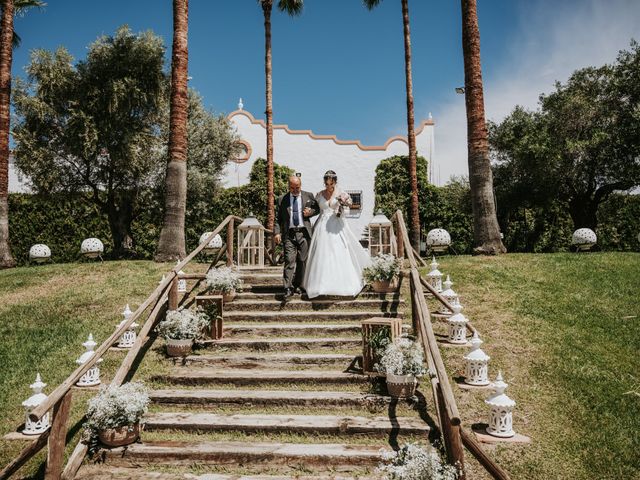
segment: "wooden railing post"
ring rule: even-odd
[[[226,241],[227,255],[226,253],[227,259],[227,266],[230,267],[233,265],[233,255],[234,233],[234,219],[231,219],[227,225],[227,237]]]
[[[168,298],[168,310],[177,310],[179,302],[178,285],[178,277],[176,276],[172,281],[169,291]]]
[[[397,247],[397,258],[403,259],[405,255],[404,248],[404,241],[398,218],[396,218],[394,227],[395,231]]]
[[[62,399],[57,402],[53,408],[51,429],[48,441],[48,452],[44,480],[60,480],[63,468],[65,445],[66,447],[67,423],[71,406],[72,394],[72,390],[69,390]]]

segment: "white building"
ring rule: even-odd
[[[375,169],[381,160],[396,155],[408,155],[408,144],[405,136],[395,136],[388,139],[382,146],[364,146],[357,140],[338,140],[335,135],[317,135],[309,130],[292,130],[286,125],[273,125],[274,161],[278,164],[287,166],[302,174],[303,189],[315,193],[323,189],[323,175],[328,169],[337,172],[340,188],[350,193],[354,201],[354,206],[347,216],[350,225],[356,235],[360,235],[373,216],[375,198],[374,189]],[[244,109],[240,100],[239,109],[229,114],[228,118],[236,128],[244,148],[244,153],[228,163],[223,175],[223,182],[226,187],[242,185],[248,183],[252,165],[257,158],[266,158],[266,125],[264,120],[258,120],[249,112]],[[416,140],[418,155],[425,157],[430,163],[433,155],[434,121],[430,118],[420,123],[416,130]]]

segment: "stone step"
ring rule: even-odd
[[[172,412],[168,413],[150,413],[144,416],[145,431],[165,430],[197,432],[210,431],[239,431],[252,433],[257,432],[289,432],[319,434],[356,434],[387,435],[391,433],[409,435],[416,434],[428,434],[430,428],[420,417],[371,417],[323,415],[303,415],[237,414],[226,414]]]
[[[308,300],[295,297],[291,300],[286,302],[278,298],[269,299],[247,299],[243,298],[237,299],[232,302],[225,304],[225,312],[240,311],[324,311],[351,310],[357,309],[364,310],[397,311],[399,306],[404,306],[404,302],[391,301],[372,298],[341,300],[333,300],[329,299],[321,300]]]
[[[347,311],[343,310],[334,312],[314,311],[303,312],[299,311],[285,311],[277,312],[261,311],[251,312],[225,311],[224,316],[225,322],[278,322],[280,323],[313,321],[317,322],[326,321],[360,321],[371,318],[378,317],[390,317],[395,318],[404,316],[402,312],[358,311]]]
[[[359,349],[362,345],[362,341],[360,337],[321,337],[317,338],[309,337],[277,337],[255,338],[237,338],[231,337],[218,340],[206,340],[199,342],[199,345],[205,348],[244,348],[254,350],[271,350],[275,349],[282,350],[322,350],[327,349],[332,350]]]
[[[242,300],[282,300],[282,296],[284,292],[282,287],[274,289],[271,291],[265,288],[253,291],[250,287],[236,294],[236,300],[228,305],[232,306],[235,301]],[[398,302],[404,305],[404,299],[397,293],[390,294],[378,293],[370,291],[362,291],[355,299],[342,297],[329,297],[321,299],[311,300],[302,300],[305,301],[317,302],[324,301],[343,301],[347,302],[355,300],[375,299],[390,302]],[[299,295],[295,295],[291,301],[302,299]]]
[[[295,367],[303,365],[312,366],[339,366],[345,368],[352,364],[361,367],[362,357],[351,354],[346,354],[324,353],[316,354],[294,353],[266,353],[262,354],[258,353],[250,354],[210,355],[192,355],[188,356],[184,359],[183,364],[188,365],[212,365],[221,367],[249,369],[262,368],[270,368]]]
[[[264,442],[195,442],[160,441],[135,444],[124,447],[103,450],[99,453],[107,466],[123,466],[134,467],[155,465],[177,466],[181,465],[188,466],[195,464],[233,467],[244,466],[263,467],[264,471],[274,466],[304,465],[322,471],[347,471],[362,467],[375,467],[381,460],[381,445],[313,444],[270,443]]]
[[[237,336],[241,335],[246,336],[259,337],[278,335],[282,337],[287,335],[299,337],[307,335],[348,334],[359,335],[361,331],[361,326],[353,323],[349,324],[305,324],[301,323],[295,324],[232,324],[226,323],[224,327],[224,332],[225,336]]]
[[[282,370],[278,371],[258,369],[254,370],[226,369],[222,370],[209,368],[176,368],[172,373],[154,375],[153,380],[161,381],[172,384],[195,385],[233,384],[237,386],[248,385],[259,385],[265,383],[298,383],[347,384],[360,383],[365,384],[369,378],[358,373],[350,373],[338,371],[306,370]]]
[[[274,405],[279,406],[283,405],[298,406],[359,406],[364,408],[368,405],[382,405],[391,403],[391,398],[379,395],[353,392],[315,391],[265,390],[243,390],[239,389],[227,390],[199,390],[163,389],[151,391],[150,397],[153,402],[160,404],[189,405]]]

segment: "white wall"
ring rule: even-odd
[[[359,141],[341,141],[330,135],[316,135],[308,130],[291,130],[285,125],[274,125],[274,161],[281,165],[285,165],[302,174],[302,189],[315,193],[323,189],[323,175],[328,170],[334,170],[338,175],[340,187],[345,190],[362,190],[362,210],[360,214],[349,218],[351,228],[358,237],[374,215],[374,186],[375,168],[381,160],[394,155],[408,155],[408,145],[405,137],[400,136],[392,137],[382,146],[371,147],[362,145]],[[266,130],[264,121],[255,119],[248,111],[238,110],[228,115],[232,124],[236,127],[241,139],[250,145],[251,153],[248,160],[242,163],[229,162],[224,172],[223,181],[225,186],[236,186],[248,183],[251,167],[257,158],[266,158]],[[433,151],[433,132],[434,124],[431,119],[423,122],[416,130],[418,154],[425,157],[429,161]]]

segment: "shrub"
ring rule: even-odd
[[[180,309],[167,312],[165,320],[160,323],[157,328],[158,333],[167,340],[183,340],[200,338],[204,334],[204,330],[209,321],[209,316],[201,311],[194,311],[187,309]]]
[[[243,282],[238,273],[228,267],[212,268],[206,275],[206,282],[209,289],[213,291],[227,293],[240,290]]]
[[[131,427],[138,423],[147,411],[150,400],[148,390],[142,383],[132,382],[119,386],[103,387],[97,395],[89,401],[85,428],[92,434],[110,428]]]
[[[377,257],[373,257],[371,265],[363,270],[363,277],[367,282],[384,281],[391,281],[399,276],[400,273],[401,261],[392,254],[379,254]]]
[[[424,374],[426,370],[423,365],[423,353],[420,344],[405,338],[400,338],[387,345],[376,368],[382,373],[397,375],[409,375],[420,376]]]

